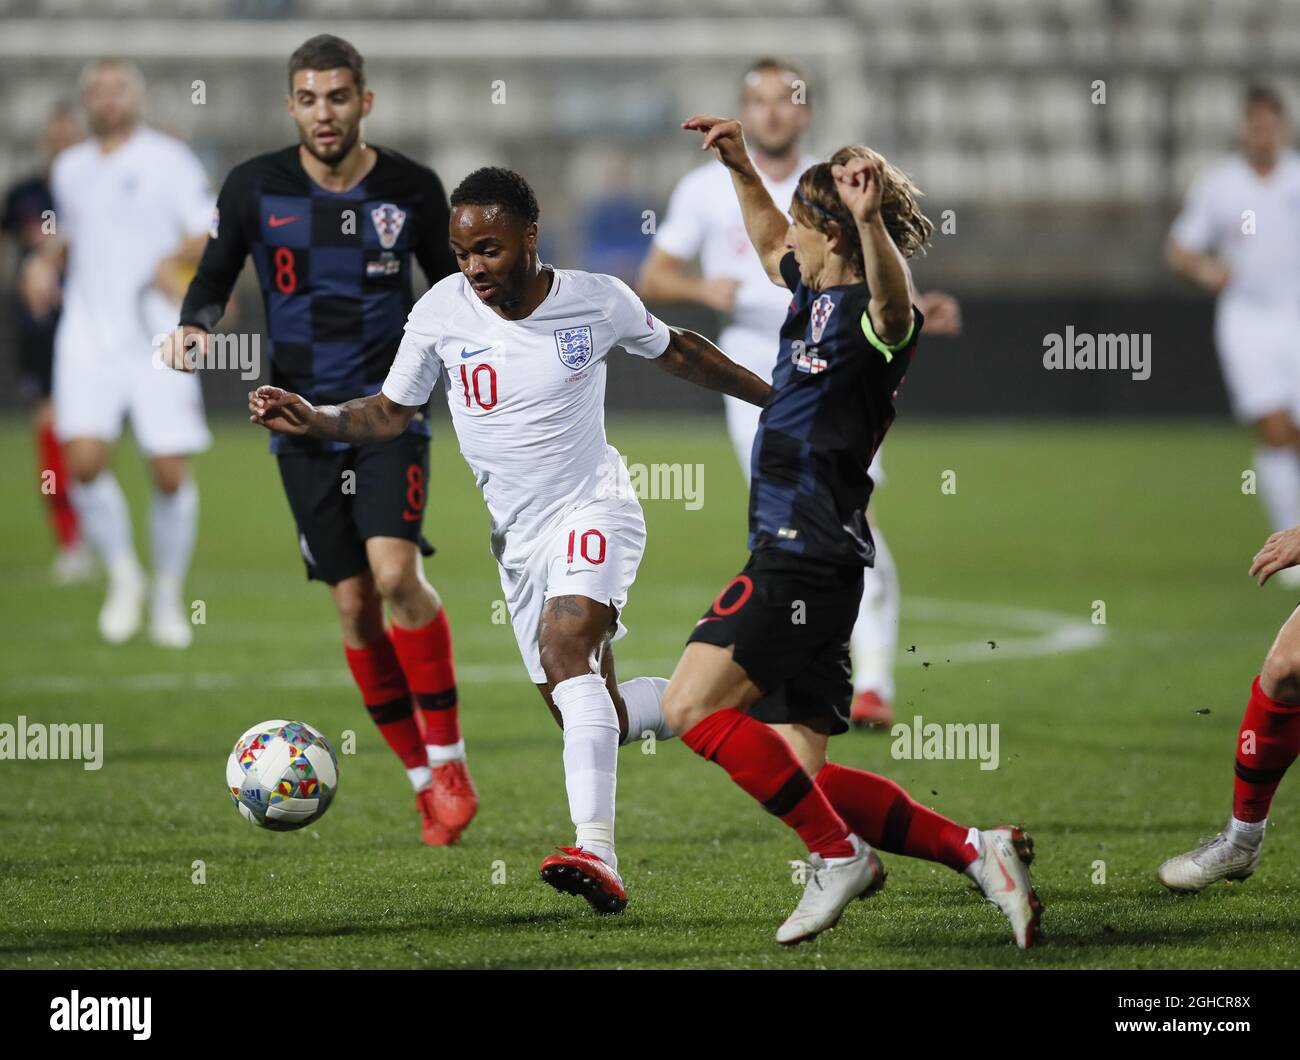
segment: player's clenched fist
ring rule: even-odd
[[[155,367],[166,368],[186,372],[193,372],[206,354],[209,334],[202,328],[190,325],[183,325],[168,333],[158,342],[155,354]]]
[[[313,423],[316,412],[315,408],[300,395],[270,386],[262,386],[249,393],[250,420],[276,432],[288,434],[300,435],[308,433]]]
[[[1275,572],[1300,564],[1300,525],[1286,530],[1273,533],[1255,556],[1250,569],[1250,575],[1257,578],[1258,584],[1262,586]]]
[[[701,149],[712,149],[719,160],[730,169],[747,172],[751,166],[740,122],[736,120],[712,116],[694,116],[683,122],[682,127],[689,130],[695,130],[705,134]]]
[[[832,166],[832,175],[835,179],[837,192],[855,220],[861,224],[873,220],[880,212],[883,181],[882,163],[878,160],[863,158],[853,158],[846,163]]]

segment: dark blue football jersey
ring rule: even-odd
[[[392,150],[378,147],[376,165],[358,185],[347,192],[331,192],[317,185],[302,168],[296,146],[255,157],[232,170],[219,194],[211,235],[182,307],[180,321],[214,331],[247,255],[253,258],[264,302],[271,384],[298,393],[312,403],[334,404],[378,392],[395,355],[414,299],[410,262],[414,256],[431,284],[457,270],[448,235],[449,212],[445,190],[433,171]],[[347,444],[274,434],[271,447],[278,452],[343,448]],[[428,434],[427,421],[417,416],[409,429]]]
[[[813,290],[802,284],[793,252],[781,259],[781,274],[793,295],[780,335],[780,349],[773,376],[771,400],[761,415],[751,454],[750,551],[776,549],[835,564],[872,566],[875,551],[864,512],[874,487],[867,470],[894,417],[894,396],[912,359],[924,317],[914,307],[912,328],[902,341],[889,347],[874,335],[867,312],[870,295],[865,282]]]

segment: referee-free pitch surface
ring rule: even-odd
[[[1253,674],[1295,598],[1274,584],[1257,590],[1245,570],[1268,531],[1257,497],[1242,493],[1251,439],[1221,424],[947,424],[908,420],[905,409],[884,450],[888,481],[874,502],[904,587],[897,713],[906,736],[853,732],[832,741],[833,759],[891,776],[919,800],[968,825],[1024,824],[1036,839],[1035,882],[1046,905],[1041,948],[1017,952],[1004,919],[951,870],[886,853],[889,886],[812,944],[785,951],[772,933],[800,896],[789,861],[802,853],[796,837],[677,741],[621,750],[618,843],[630,904],[621,916],[601,917],[537,879],[537,865],[553,845],[571,842],[557,729],[523,671],[501,603],[484,508],[444,421],[435,431],[426,533],[440,551],[425,566],[445,600],[456,645],[464,733],[483,808],[458,847],[423,848],[407,778],[369,721],[348,678],[326,591],[305,581],[290,517],[262,431],[232,422],[217,425],[215,448],[199,460],[202,529],[188,595],[204,618],[189,652],[101,644],[94,629],[101,585],[53,589],[47,579],[49,546],[25,423],[0,424],[4,446],[0,722],[103,724],[102,769],[70,761],[0,761],[4,914],[0,921],[0,964],[9,967],[865,967],[1298,967],[1293,929],[1300,912],[1300,776],[1282,783],[1257,875],[1192,898],[1169,896],[1153,876],[1159,861],[1219,829],[1230,809],[1234,740]],[[655,465],[677,465],[703,498],[644,499],[650,541],[616,650],[621,677],[670,673],[688,630],[745,559],[745,494],[719,415],[716,420],[614,419],[609,437],[652,484]],[[253,723],[278,716],[312,723],[344,751],[345,730],[355,731],[355,754],[340,753],[340,795],[321,822],[296,834],[263,833],[241,820],[223,787],[224,760],[235,738]],[[903,757],[919,724],[997,726],[997,769],[981,769],[978,758]],[[144,556],[146,483],[129,444],[116,458]]]

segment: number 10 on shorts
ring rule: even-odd
[[[576,550],[585,561],[594,565],[598,565],[604,562],[606,555],[606,539],[600,531],[595,529],[589,529],[579,534],[576,529],[571,531],[568,536],[567,563],[573,565]]]

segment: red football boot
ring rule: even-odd
[[[850,724],[858,728],[885,727],[893,724],[894,716],[891,704],[873,691],[866,691],[856,694],[851,706]]]
[[[542,862],[540,869],[541,878],[557,890],[584,897],[596,912],[609,914],[619,913],[626,907],[627,897],[618,873],[594,854],[579,848],[560,847]]]
[[[421,840],[429,846],[439,846],[450,845],[456,842],[460,833],[446,827],[438,818],[436,807],[436,797],[434,788],[431,784],[417,792],[417,808],[422,820]]]
[[[446,828],[459,835],[469,824],[476,814],[478,806],[478,796],[464,760],[458,759],[433,768],[431,785],[434,806],[438,821]]]

